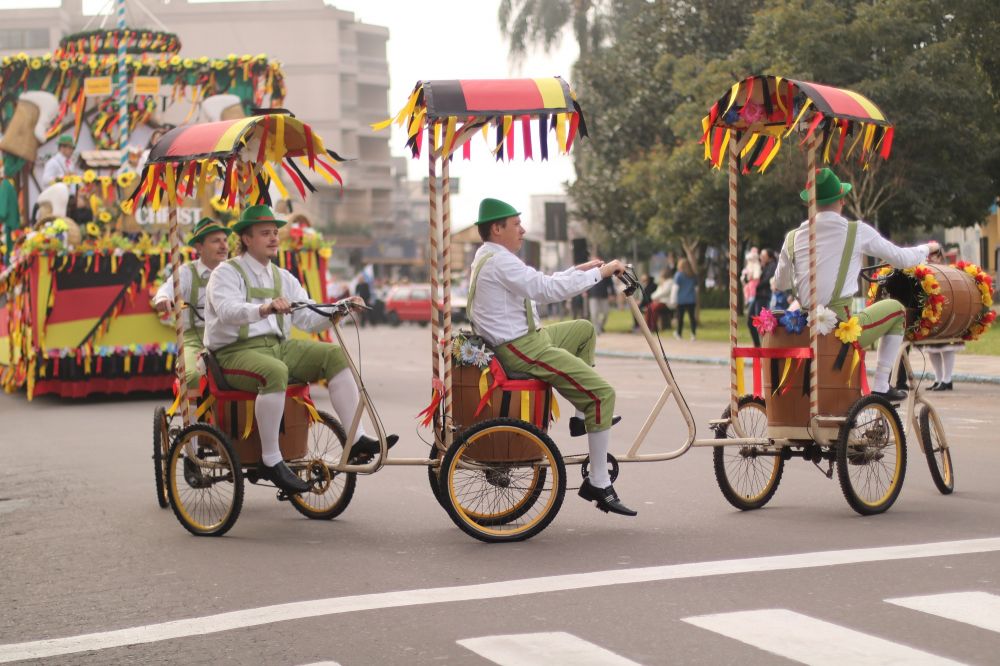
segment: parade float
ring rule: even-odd
[[[5,393],[24,389],[29,397],[50,394],[68,398],[170,389],[177,350],[171,322],[161,320],[150,306],[150,297],[169,274],[166,208],[176,194],[188,198],[177,214],[183,229],[207,214],[227,223],[239,214],[236,191],[259,186],[260,174],[236,173],[228,163],[207,161],[195,171],[177,173],[146,167],[119,170],[128,141],[168,126],[165,117],[184,127],[198,121],[220,133],[245,131],[250,115],[279,106],[286,92],[281,67],[265,55],[193,58],[181,56],[178,36],[154,30],[122,28],[73,34],[63,38],[56,52],[41,57],[7,56],[0,61],[0,145],[3,161],[0,200],[20,223],[0,236],[0,380]],[[292,224],[285,228],[279,264],[297,274],[315,299],[324,300],[329,245],[310,227]],[[70,134],[80,153],[82,168],[51,183],[39,182],[35,162],[54,151],[55,139]],[[286,162],[265,180],[283,199],[313,188],[294,164]],[[142,211],[126,204],[152,187],[158,194]],[[320,173],[331,182],[340,178],[332,168]],[[194,138],[184,130],[173,137],[180,142]],[[275,119],[272,132],[281,132],[284,123]],[[70,217],[74,205],[85,214]]]

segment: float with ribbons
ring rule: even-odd
[[[818,163],[837,164],[848,160],[864,169],[891,156],[895,128],[878,106],[860,92],[772,75],[758,75],[736,82],[711,105],[701,124],[705,159],[716,169],[726,169],[729,187],[730,401],[716,427],[720,437],[760,438],[767,444],[716,448],[713,462],[720,489],[730,504],[744,510],[761,508],[771,500],[779,484],[786,461],[797,456],[817,464],[829,479],[836,473],[848,505],[863,516],[884,512],[894,503],[901,489],[906,465],[906,434],[914,433],[927,458],[939,490],[950,493],[953,482],[950,457],[938,415],[917,387],[908,395],[906,430],[895,406],[868,391],[864,349],[858,343],[862,326],[849,310],[834,312],[816,301],[816,224]],[[808,311],[784,312],[763,310],[752,322],[761,334],[762,348],[738,347],[738,187],[740,175],[764,174],[785,144],[798,148],[805,158],[805,188],[802,197],[808,206],[808,254],[794,260],[808,262]],[[960,308],[934,286],[915,308],[938,321],[945,300]],[[844,249],[838,281],[842,286],[849,249]],[[748,358],[751,366],[752,388],[747,390],[745,375]],[[911,317],[911,332],[928,333]],[[904,352],[902,363],[913,381],[913,372]],[[919,267],[922,277],[938,270]],[[972,321],[956,324],[956,328],[969,327]]]

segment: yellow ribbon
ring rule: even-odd
[[[745,394],[745,379],[744,375],[745,367],[745,359],[739,356],[736,360],[736,371],[737,395],[741,396]]]
[[[567,132],[569,121],[569,114],[563,113],[556,114],[556,129],[557,141],[560,152],[564,154],[568,152],[567,145]]]
[[[480,375],[478,384],[479,388],[479,395],[481,399],[486,395],[489,389],[488,380],[489,374],[489,368],[485,368],[487,369],[483,369]],[[490,404],[490,401],[487,401],[487,404]]]
[[[180,404],[182,397],[182,392],[178,392],[178,393],[172,405],[167,409],[166,414],[171,417],[175,414]]]
[[[774,159],[779,151],[781,144],[781,137],[776,138],[774,146],[772,147],[771,151],[765,159],[760,168],[760,173],[763,173],[768,167]]]
[[[531,422],[530,397],[530,393],[527,391],[521,391],[520,394],[521,419],[525,421]]]
[[[176,176],[174,164],[168,163],[165,168],[165,174],[168,200],[170,205],[175,207],[177,206],[176,185]]]
[[[254,400],[248,400],[243,402],[246,406],[246,417],[244,429],[242,436],[242,439],[247,440],[250,436],[252,431],[254,419]]]
[[[706,140],[703,142],[704,146],[704,159],[708,160],[711,156],[711,137],[708,133],[709,129],[709,116],[702,117],[702,124],[703,136],[706,136]]]
[[[201,420],[201,417],[215,404],[216,400],[215,395],[211,395],[197,408],[195,415],[195,420]]]
[[[847,387],[851,387],[855,371],[860,361],[860,353],[856,347],[853,351],[852,360],[852,364],[850,370]]]
[[[806,112],[812,104],[812,99],[807,99],[806,103],[804,104],[797,117],[788,130],[784,135],[783,138],[787,138],[796,128]]]
[[[297,396],[294,397],[294,401],[305,407],[309,414],[311,422],[318,423],[322,421],[320,416],[313,404]]]
[[[444,156],[448,156],[452,152],[454,137],[456,132],[457,118],[451,116],[448,120],[447,125],[444,144],[443,148],[444,152]]]
[[[792,358],[786,358],[784,364],[781,377],[779,382],[772,393],[772,395],[776,394],[783,386],[789,374],[791,368],[792,362]]]
[[[557,421],[560,417],[560,413],[558,403],[555,394],[550,392],[551,406],[551,413],[553,421]]]
[[[274,183],[283,198],[288,199],[289,195],[287,190],[273,167],[269,162],[265,162],[264,167],[268,174],[272,183]]]

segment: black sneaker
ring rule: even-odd
[[[883,398],[891,403],[897,403],[903,401],[907,396],[907,392],[890,386],[887,391],[884,392],[872,391],[871,394]]]
[[[282,461],[273,466],[268,466],[261,462],[258,465],[257,471],[261,479],[265,479],[271,481],[275,486],[289,494],[297,494],[308,491],[311,485],[296,475],[288,468],[286,464]]]
[[[376,455],[380,453],[380,445],[379,440],[366,436],[362,436],[354,445],[351,450],[351,456],[349,459],[349,464],[364,464],[368,462]],[[394,434],[386,435],[387,450],[391,449],[398,440],[398,435]]]
[[[571,437],[578,437],[587,434],[586,423],[584,419],[574,416],[569,419],[569,429]],[[621,416],[615,415],[612,420],[612,427],[621,421]]]
[[[612,486],[603,489],[599,489],[590,484],[589,480],[584,480],[579,490],[578,495],[588,501],[596,501],[596,505],[598,509],[606,513],[610,512],[626,516],[636,516],[637,512],[629,508],[623,504]]]
[[[953,382],[939,382],[932,386],[929,390],[934,391],[949,391],[953,390]]]

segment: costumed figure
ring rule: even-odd
[[[872,226],[860,221],[849,221],[843,216],[844,198],[852,189],[851,183],[843,183],[831,169],[823,168],[816,172],[816,199],[817,297],[820,303],[834,312],[842,322],[852,317],[851,306],[857,290],[863,255],[873,256],[900,269],[910,268],[925,261],[932,248],[939,247],[935,242],[902,249],[882,237]],[[905,322],[905,308],[899,301],[887,298],[855,313],[863,330],[857,342],[864,348],[880,340],[872,392],[895,403],[906,397],[906,392],[889,385],[890,374],[903,341]],[[781,250],[775,275],[775,288],[781,290],[794,289],[803,310],[809,310],[811,306],[809,291],[809,233],[807,220],[787,234]],[[799,194],[803,201],[808,201],[808,191],[804,190]]]
[[[542,327],[536,305],[564,301],[587,290],[625,268],[619,261],[603,262],[597,259],[549,276],[530,268],[515,254],[522,247],[524,232],[518,212],[506,202],[487,198],[480,203],[477,227],[484,244],[478,250],[473,261],[467,303],[467,314],[475,332],[489,342],[506,371],[526,374],[550,384],[577,408],[576,415],[569,420],[571,436],[587,434],[591,464],[589,478],[583,482],[578,494],[588,501],[595,501],[600,510],[632,516],[637,514],[622,503],[612,485],[605,461],[610,447],[610,427],[620,419],[614,415],[615,391],[593,368],[596,337],[594,324],[584,319]]]
[[[205,344],[214,354],[229,384],[235,389],[257,393],[254,408],[261,441],[262,458],[259,474],[290,494],[304,492],[310,486],[285,466],[279,447],[279,430],[285,406],[285,394],[290,377],[300,381],[314,382],[325,379],[333,408],[343,423],[351,423],[359,403],[359,392],[343,349],[331,343],[291,339],[291,326],[310,332],[323,331],[334,323],[332,319],[303,308],[292,311],[291,302],[314,303],[294,275],[270,262],[279,252],[278,228],[285,224],[266,204],[247,207],[232,228],[240,236],[241,254],[219,265],[211,274],[205,313]],[[368,436],[360,422],[351,451],[351,463],[358,463],[380,453],[379,441]],[[398,435],[387,435],[387,445],[393,447]]]
[[[206,217],[196,224],[188,244],[198,252],[198,259],[180,266],[180,281],[181,297],[187,306],[184,311],[174,315],[183,317],[184,336],[183,341],[186,387],[197,390],[201,373],[198,368],[198,358],[204,347],[204,330],[205,324],[204,311],[208,281],[211,273],[217,266],[228,258],[229,250],[228,237],[233,231],[217,221]],[[173,280],[167,278],[155,294],[152,304],[159,313],[170,313],[174,304]]]
[[[67,134],[60,136],[57,142],[57,153],[50,158],[46,163],[44,167],[42,179],[42,185],[46,187],[59,179],[63,178],[68,175],[76,174],[77,170],[73,160],[75,145],[72,137]]]

